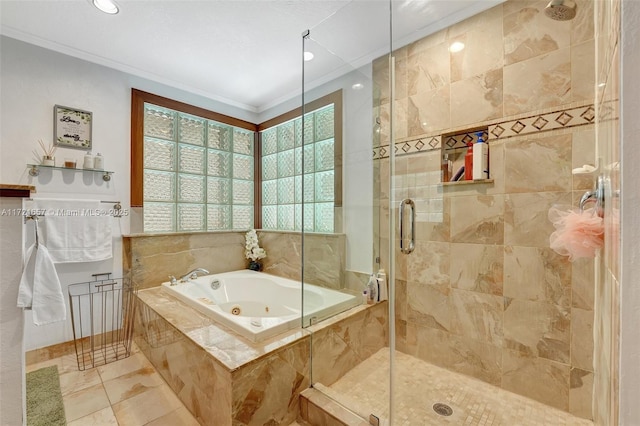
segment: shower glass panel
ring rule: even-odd
[[[383,131],[380,118],[381,97],[389,91],[372,79],[374,59],[384,57],[388,60],[390,36],[389,31],[390,14],[389,1],[349,2],[336,9],[330,16],[303,36],[303,53],[314,58],[303,62],[304,147],[317,142],[319,133],[325,133],[325,118],[316,111],[318,101],[330,97],[335,104],[333,143],[333,177],[322,181],[315,174],[315,182],[302,181],[303,193],[315,189],[316,199],[303,199],[302,223],[330,221],[332,232],[312,232],[305,226],[303,232],[303,324],[311,333],[311,371],[313,387],[366,419],[373,413],[360,399],[349,397],[367,394],[365,389],[356,390],[362,374],[370,373],[357,368],[366,360],[389,351],[388,334],[388,302],[367,305],[363,300],[363,292],[371,275],[379,273],[381,256],[388,256],[388,249],[381,249],[382,234],[389,226],[380,222],[380,163],[374,159],[374,151],[379,152]],[[346,300],[335,309],[323,312],[316,311],[313,286],[322,286],[336,291],[337,297]],[[305,177],[315,171],[309,168],[320,164],[322,153],[317,145],[315,151],[301,149],[300,158]],[[352,31],[348,40],[336,37],[336,29],[364,27],[376,29],[365,34]],[[381,384],[389,382],[389,364],[379,364],[376,374]],[[388,412],[388,394],[376,402],[376,412]],[[333,198],[329,203],[316,198],[321,194],[332,192]]]

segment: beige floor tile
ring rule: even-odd
[[[108,407],[68,423],[67,426],[119,426],[116,418],[111,407]]]
[[[63,396],[76,392],[101,383],[100,377],[96,369],[89,369],[91,370],[79,371],[75,371],[64,373],[59,375],[60,385],[61,391]]]
[[[76,392],[66,395],[63,400],[67,422],[73,421],[86,416],[110,406],[109,400],[101,383]]]
[[[199,426],[199,424],[186,407],[182,407],[167,414],[148,423],[146,426],[178,426],[176,425],[185,426]]]
[[[177,396],[170,390],[168,386],[159,386],[113,405],[113,409],[120,426],[140,426],[165,415],[183,406]]]
[[[124,359],[98,367],[98,371],[103,381],[104,382],[146,367],[153,367],[142,353],[137,353]]]
[[[108,381],[103,382],[107,394],[112,405],[129,398],[142,393],[154,387],[165,385],[165,382],[153,367],[149,366],[120,376]]]
[[[403,353],[396,352],[394,370],[395,383],[394,390],[395,399],[394,424],[411,426],[420,425],[506,425],[528,426],[593,425],[591,421],[575,417],[568,413],[466,376],[443,369]],[[348,373],[329,387],[331,396],[338,401],[351,401],[346,406],[366,418],[371,412],[386,420],[389,415],[389,348],[383,348]],[[453,414],[449,417],[438,416],[432,408],[433,404],[442,402],[453,408]]]

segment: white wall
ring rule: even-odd
[[[121,72],[2,36],[0,40],[0,92],[1,96],[0,149],[0,183],[33,184],[38,188],[34,198],[57,198],[115,200],[121,201],[124,209],[129,209],[130,187],[130,111],[132,87],[254,122],[258,119],[255,114]],[[36,148],[38,138],[49,143],[53,138],[53,108],[55,104],[93,111],[93,153],[101,152],[105,159],[105,168],[115,172],[110,183],[103,182],[101,177],[81,172],[42,171],[39,177],[33,178],[28,175],[26,164],[33,162],[31,151]],[[110,261],[79,264],[56,265],[65,293],[67,284],[91,280],[92,272],[112,272],[119,277],[122,267],[122,252],[121,235],[129,232],[129,218],[112,219],[112,228],[116,237],[114,241],[114,258]],[[71,340],[72,336],[70,322],[37,327],[32,324],[31,313],[26,312],[25,347],[29,350]],[[67,157],[81,160],[84,150],[58,149],[56,156],[58,164]],[[15,307],[16,297],[1,297],[2,312],[8,312]],[[25,237],[32,238],[34,226],[30,223],[23,228]],[[3,240],[3,244],[20,247],[20,239]]]
[[[620,424],[634,426],[640,424],[640,346],[640,287],[638,281],[640,274],[640,217],[637,213],[640,209],[639,176],[637,168],[640,157],[640,87],[638,77],[640,73],[640,1],[622,1],[622,79],[621,92],[622,125],[621,140],[622,154],[621,217],[622,227],[621,232],[622,244],[620,256],[622,260],[620,306],[621,318],[620,355]]]

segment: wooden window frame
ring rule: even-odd
[[[261,166],[262,156],[260,132],[271,127],[302,116],[303,112],[309,112],[334,103],[334,127],[339,130],[334,133],[334,207],[342,207],[342,122],[342,89],[336,91],[306,104],[304,110],[301,106],[260,124],[256,124],[168,98],[133,88],[131,88],[131,130],[130,207],[144,207],[143,191],[144,173],[144,104],[147,103],[211,120],[252,131],[255,135],[254,152],[254,227],[259,230],[262,225],[262,183]]]

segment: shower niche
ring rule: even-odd
[[[487,183],[492,183],[490,168],[490,155],[489,158],[489,177],[481,179],[473,179],[471,171],[467,172],[466,167],[466,157],[468,154],[473,156],[473,145],[477,143],[480,136],[488,148],[488,127],[484,126],[446,134],[442,134],[441,138],[442,142],[441,147],[441,182],[445,185],[451,185]]]

